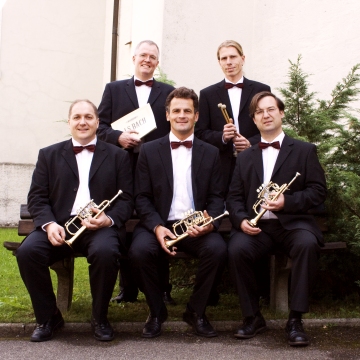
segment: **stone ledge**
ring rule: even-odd
[[[360,327],[360,318],[354,318],[350,319],[342,318],[334,319],[305,319],[304,324],[305,328],[328,327],[334,326],[345,327]],[[27,336],[31,334],[35,326],[35,323],[5,323],[0,323],[0,338]],[[145,322],[117,322],[112,324],[115,331],[119,333],[123,332],[130,333],[141,333]],[[90,323],[65,323],[65,327],[58,331],[75,333],[80,332],[91,332],[91,328]],[[185,332],[190,328],[187,324],[181,321],[168,321],[163,324],[163,331],[176,332]],[[240,322],[238,321],[212,321],[211,323],[217,331],[234,331],[239,326]],[[280,320],[267,320],[268,329],[284,329],[287,319],[282,319]]]

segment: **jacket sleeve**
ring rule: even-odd
[[[113,112],[112,93],[110,83],[106,85],[101,102],[98,108],[100,122],[97,134],[100,139],[111,144],[119,146],[118,139],[122,132],[118,130],[112,130],[111,123],[116,120],[118,120],[113,118]]]

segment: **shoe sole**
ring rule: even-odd
[[[254,334],[248,335],[244,335],[234,334],[235,337],[239,339],[248,339],[256,336],[256,335],[264,332],[268,329],[266,325],[265,327],[260,328],[256,330]]]
[[[155,334],[150,334],[152,335],[148,334],[142,334],[142,337],[145,338],[153,338],[157,337],[161,335],[161,331]]]
[[[192,327],[196,335],[208,338],[215,337],[219,336],[218,335],[215,331],[215,333],[205,334],[198,333],[196,330],[196,328],[192,323],[192,322],[187,319],[186,320],[186,316],[183,316],[183,321],[187,323],[188,325]]]
[[[56,326],[55,324],[53,331],[49,337],[43,338],[42,339],[30,338],[30,341],[33,342],[42,342],[47,341],[52,339],[54,335],[54,332],[63,327],[64,325],[64,320],[62,319]]]
[[[288,343],[290,346],[294,346],[294,347],[298,346],[299,347],[303,347],[308,346],[310,342],[308,341],[303,341],[299,342],[301,341],[296,342],[288,341]]]
[[[96,340],[105,342],[108,341],[112,341],[114,339],[114,335],[111,337],[105,337],[107,338],[103,337],[98,337],[94,335],[94,337]]]

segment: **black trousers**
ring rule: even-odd
[[[320,248],[317,239],[313,233],[303,229],[287,230],[282,227],[279,221],[275,219],[259,221],[259,227],[263,230],[258,235],[254,236],[248,235],[240,231],[235,230],[231,234],[228,246],[229,269],[238,293],[243,317],[254,316],[259,309],[259,299],[254,268],[254,263],[271,252],[277,246],[286,253],[292,260],[291,282],[290,293],[290,309],[296,311],[304,313],[309,311],[309,293],[316,275]]]
[[[49,266],[58,261],[72,254],[73,250],[68,245],[54,246],[50,243],[45,232],[40,229],[33,232],[26,238],[18,249],[16,255],[21,276],[30,295],[37,323],[41,324],[47,321],[56,310],[56,298],[53,289],[50,274]],[[73,243],[73,247],[76,252],[80,252],[86,256],[89,267],[89,273],[92,298],[92,314],[95,320],[99,322],[105,321],[107,316],[109,302],[112,294],[117,277],[118,269],[118,258],[122,245],[119,241],[119,235],[116,229],[111,227],[107,228],[102,228],[96,231],[86,231]],[[124,242],[125,240],[125,229],[124,231]]]
[[[201,316],[205,313],[207,303],[210,293],[215,281],[219,279],[225,265],[227,254],[226,245],[222,237],[217,233],[210,233],[202,237],[198,238],[187,237],[176,244],[178,251],[183,251],[189,253],[199,259],[199,263],[193,292],[188,303],[192,310]],[[129,255],[135,274],[142,289],[146,297],[147,303],[153,316],[159,317],[165,305],[162,298],[161,276],[160,274],[162,261],[166,254],[159,244],[154,234],[142,228],[137,228],[134,232],[133,240],[129,251]]]

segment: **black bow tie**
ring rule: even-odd
[[[188,141],[182,141],[184,142],[178,141],[179,142],[175,141],[172,141],[170,144],[172,149],[176,149],[180,147],[179,146],[183,145],[184,146],[187,148],[191,148],[192,146],[192,141],[190,140]]]
[[[278,141],[270,143],[260,142],[259,143],[259,148],[263,150],[264,149],[268,148],[270,146],[274,147],[276,149],[280,149],[280,142]]]
[[[153,80],[149,80],[144,82],[137,79],[135,81],[135,86],[139,86],[144,85],[151,87],[153,86]]]
[[[225,89],[230,89],[234,87],[243,88],[244,86],[244,84],[242,83],[233,84],[233,83],[226,82],[224,83]]]
[[[73,150],[75,154],[77,154],[81,152],[82,150],[86,149],[90,151],[90,152],[94,152],[96,147],[94,144],[90,144],[92,145],[82,146],[73,146]]]

